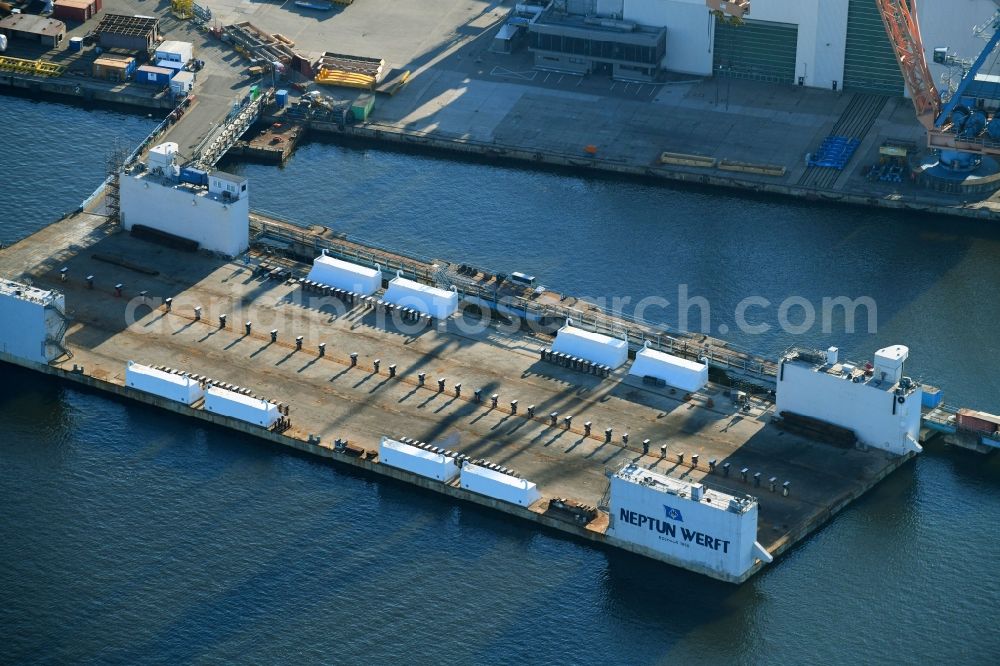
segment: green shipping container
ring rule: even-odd
[[[375,96],[370,94],[365,94],[358,97],[356,101],[352,104],[351,111],[354,118],[357,122],[364,122],[370,114],[374,106]]]

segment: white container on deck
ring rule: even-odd
[[[552,351],[583,359],[601,365],[606,365],[614,369],[618,368],[628,360],[628,343],[624,340],[574,327],[571,319],[567,319],[566,325],[559,329],[552,347]]]
[[[199,383],[190,377],[164,372],[148,366],[128,361],[126,368],[126,385],[145,392],[188,405],[192,404],[203,396],[204,392]]]
[[[455,313],[458,308],[458,294],[454,287],[450,290],[441,289],[404,278],[397,273],[397,277],[391,280],[383,298],[388,302],[398,306],[410,308],[439,319],[444,319]]]
[[[437,453],[432,452],[391,439],[383,436],[380,441],[379,456],[380,463],[408,471],[418,475],[444,482],[448,482],[454,479],[460,473],[454,462],[454,458]]]
[[[209,387],[205,393],[205,410],[210,412],[240,420],[267,428],[271,427],[281,417],[276,404],[217,387]]]
[[[364,295],[372,295],[382,287],[382,273],[377,264],[375,269],[365,267],[328,256],[324,249],[322,255],[314,259],[313,266],[308,275],[307,279],[320,284]]]
[[[670,386],[689,392],[695,392],[705,387],[708,382],[708,364],[688,360],[663,352],[644,347],[637,353],[634,361],[629,370],[629,374],[643,377],[652,376],[664,381]]]
[[[483,467],[466,462],[461,468],[461,484],[462,488],[496,499],[525,507],[531,505],[541,497],[534,483]]]

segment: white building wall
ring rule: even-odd
[[[235,200],[224,202],[196,194],[190,189],[171,184],[163,184],[156,178],[137,176],[122,176],[120,180],[121,218],[124,229],[131,230],[136,223],[199,242],[201,248],[232,257],[241,254],[249,248],[249,206],[248,197],[244,195]]]
[[[47,347],[45,341],[47,337],[54,337],[62,323],[58,313],[65,311],[64,296],[58,293],[0,279],[0,351],[22,359],[46,364],[61,353],[56,347]],[[46,303],[51,303],[52,308],[46,309]]]
[[[714,31],[714,21],[703,0],[623,0],[623,19],[645,25],[667,28],[665,56],[662,65],[665,69],[676,72],[705,76],[712,74],[712,47]]]
[[[793,362],[785,362],[777,385],[776,398],[776,413],[788,411],[822,420],[853,430],[863,444],[898,454],[920,450],[918,442],[921,412],[922,389],[918,388],[900,404],[893,391],[853,382],[849,379],[819,371],[814,366]],[[893,414],[893,403],[897,407]]]
[[[613,476],[611,480],[610,510],[611,522],[608,532],[613,537],[634,543],[677,559],[682,563],[692,563],[737,578],[751,568],[757,558],[768,559],[761,548],[756,547],[758,511],[756,502],[743,513],[736,513]]]
[[[806,86],[830,88],[834,80],[842,83],[846,38],[848,0],[753,0],[748,19],[798,25],[796,77],[802,76]],[[714,43],[715,22],[703,0],[624,0],[624,18],[646,25],[667,27],[667,48],[663,66],[667,70],[698,75],[711,75]]]

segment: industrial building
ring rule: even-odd
[[[54,0],[52,12],[52,17],[63,21],[84,22],[95,16],[102,8],[102,0]]]
[[[131,16],[115,14],[106,14],[95,29],[100,47],[107,49],[117,48],[133,51],[149,51],[155,46],[159,39],[159,19],[155,17],[141,16]]]
[[[31,14],[13,14],[0,21],[0,33],[11,39],[22,39],[40,42],[45,46],[54,47],[61,43],[66,34],[66,25],[61,21]]]
[[[528,25],[529,47],[534,54],[536,68],[583,74],[592,72],[605,73],[617,78],[651,81],[658,76],[666,51],[666,29],[662,27],[650,27],[615,19],[558,12],[550,7]]]
[[[501,41],[512,42],[517,32],[526,30],[537,68],[579,73],[608,71],[615,79],[648,80],[660,70],[700,76],[719,76],[832,89],[845,89],[893,95],[904,95],[903,80],[875,0],[752,0],[749,14],[741,20],[718,19],[710,12],[705,0],[552,0],[532,19],[514,13]],[[918,6],[927,62],[931,62],[934,47],[944,47],[964,58],[976,58],[983,45],[971,29],[992,17],[997,5],[988,0],[922,0]],[[930,67],[936,81],[946,70],[941,64]],[[499,44],[494,50],[504,52],[507,47]]]

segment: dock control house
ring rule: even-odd
[[[653,81],[659,75],[666,50],[666,28],[646,27],[633,22],[560,13],[550,8],[528,24],[528,47],[534,54],[534,66],[539,69],[579,74],[595,72],[609,74],[616,79],[635,81]]]
[[[66,25],[61,21],[31,14],[13,14],[0,21],[0,33],[11,39],[21,39],[39,42],[46,46],[53,47],[57,46],[66,37]]]
[[[123,175],[120,180],[120,215],[123,228],[135,234],[150,236],[233,258],[249,248],[249,219],[248,182],[246,178],[217,171],[208,174],[207,187],[182,179],[176,162],[178,144],[167,142],[151,149],[146,162],[146,170]]]
[[[159,19],[155,17],[141,16],[131,16],[115,14],[106,14],[102,19],[95,30],[100,46],[105,49],[117,48],[132,51],[151,51],[159,40]]]

